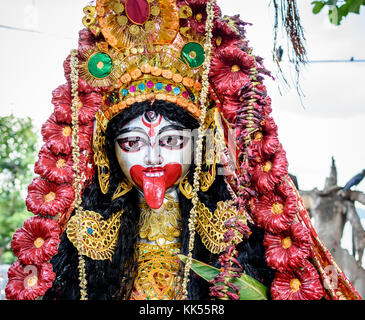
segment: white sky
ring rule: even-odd
[[[290,172],[297,176],[301,189],[322,188],[330,169],[331,157],[335,156],[338,172],[338,184],[343,185],[355,174],[365,168],[364,132],[365,128],[365,94],[364,85],[365,63],[325,63],[308,65],[302,74],[302,87],[306,96],[304,100],[305,110],[301,105],[295,89],[287,90],[280,96],[277,84],[267,78],[266,83],[273,102],[273,115],[279,127],[279,135],[288,156]],[[0,55],[0,115],[14,114],[18,116],[29,116],[33,118],[38,129],[47,119],[53,111],[50,92],[65,82],[62,65],[70,50],[77,47],[78,30],[82,29],[83,7],[89,2],[85,0],[0,0],[0,24],[19,28],[34,29],[34,33],[10,30],[0,27],[1,50]],[[352,14],[343,21],[340,27],[330,25],[326,11],[316,16],[311,13],[311,0],[298,1],[303,25],[306,31],[308,59],[365,59],[365,9],[361,10],[361,15]],[[217,0],[224,14],[240,14],[242,19],[254,24],[247,27],[247,35],[255,54],[264,58],[266,67],[275,72],[271,57],[273,41],[273,8],[268,6],[270,1],[234,0]],[[365,191],[365,179],[356,189]]]

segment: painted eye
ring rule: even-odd
[[[140,137],[128,137],[126,138],[118,139],[117,141],[121,149],[125,151],[126,152],[134,152],[139,151],[142,147],[146,145],[146,141],[145,141]]]
[[[159,142],[159,145],[168,149],[172,149],[176,150],[177,149],[181,149],[185,146],[189,139],[189,138],[183,136],[177,135],[171,135],[163,137],[162,137]]]

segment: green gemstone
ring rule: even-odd
[[[108,54],[104,53],[94,53],[89,60],[88,65],[88,69],[90,73],[93,77],[101,79],[106,77],[111,73],[112,69],[112,60],[110,56]]]
[[[205,59],[205,51],[203,47],[203,46],[198,43],[194,42],[188,42],[183,48],[181,52],[181,59],[192,68],[197,68],[201,66],[204,63]]]

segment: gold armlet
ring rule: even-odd
[[[68,238],[77,249],[79,253],[88,257],[94,260],[102,260],[111,259],[114,253],[120,227],[121,223],[121,217],[123,210],[113,214],[113,216],[105,221],[100,214],[93,211],[81,211],[70,219],[67,225],[66,233]]]
[[[224,233],[229,230],[225,226],[226,221],[231,218],[239,215],[238,211],[234,208],[232,199],[227,201],[221,201],[217,203],[217,208],[212,215],[212,213],[203,203],[199,202],[197,210],[197,214],[196,229],[201,238],[203,243],[208,250],[213,253],[217,254],[225,250],[227,246],[241,242],[243,237],[239,232],[235,232],[234,236],[228,243],[224,241]]]

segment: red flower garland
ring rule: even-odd
[[[217,19],[214,21],[212,33],[213,31],[213,39],[215,39],[214,44],[216,48],[217,52],[218,51],[228,46],[234,46],[239,44],[240,42],[240,37],[238,31],[236,31],[224,21],[220,19]]]
[[[8,275],[9,280],[5,290],[6,299],[11,300],[34,300],[39,297],[45,294],[48,289],[50,289],[55,278],[55,274],[52,269],[52,265],[50,263],[46,262],[39,266],[23,266],[18,259],[13,265],[9,268]],[[26,268],[30,268],[27,270]]]
[[[78,41],[79,51],[91,48],[96,45],[96,40],[95,35],[86,28],[85,28],[79,31],[79,39]]]
[[[14,253],[19,259],[23,263],[27,265],[39,265],[43,262],[48,261],[51,257],[57,253],[59,241],[59,229],[57,220],[44,218],[36,216],[30,218],[25,221],[23,226],[15,232],[11,244]]]
[[[185,19],[185,18],[180,19],[181,24],[180,27],[189,27],[192,29],[192,33],[195,34],[205,35],[206,31],[206,26],[205,28],[207,17],[206,8],[208,1],[206,0],[177,0],[177,4],[179,8],[184,5],[188,5],[192,10],[193,16]],[[218,18],[221,14],[220,8],[216,5],[214,5],[214,19]]]
[[[53,217],[60,213],[64,213],[65,210],[70,207],[73,201],[75,196],[73,186],[66,184],[59,185],[39,178],[35,178],[29,186],[28,189],[28,195],[26,199],[26,205],[29,211],[35,214],[39,214],[43,216],[49,216]]]
[[[247,149],[247,154],[252,161],[258,162],[262,162],[263,159],[268,158],[277,152],[280,145],[280,143],[277,135],[272,134],[270,135],[264,135],[259,131],[254,134],[254,138],[251,144]]]
[[[253,166],[251,170],[252,177],[252,181],[255,186],[256,190],[261,193],[266,193],[273,190],[278,183],[282,180],[284,176],[288,174],[288,162],[286,157],[286,153],[280,145],[276,152],[269,157],[258,163]]]
[[[73,181],[74,176],[72,154],[64,155],[60,154],[55,156],[47,147],[48,146],[44,146],[39,153],[39,158],[35,165],[34,172],[42,177],[58,184],[69,183]]]
[[[318,300],[323,297],[324,291],[319,275],[315,267],[308,261],[306,261],[303,267],[292,272],[287,271],[282,273],[276,272],[274,280],[272,284],[271,291],[272,298],[275,300]]]
[[[72,112],[71,107],[72,103],[71,88],[69,84],[64,84],[59,87],[52,92],[53,97],[52,102],[55,107],[55,115],[58,122],[62,122],[70,124],[72,123]],[[100,94],[96,93],[90,93],[88,94],[80,94],[79,97],[80,101],[79,110],[79,120],[81,124],[87,124],[93,121],[96,111],[101,107],[102,103],[102,98]]]
[[[264,239],[264,246],[266,250],[266,261],[269,266],[280,271],[284,271],[289,268],[293,270],[302,266],[311,253],[311,242],[309,232],[301,223],[293,223],[288,230],[276,235],[270,233],[266,233]]]
[[[211,67],[209,77],[218,94],[226,96],[229,95],[233,95],[237,94],[238,90],[250,81],[250,69],[255,67],[255,61],[249,54],[235,46],[228,46],[216,53],[211,62]]]
[[[280,187],[275,192],[271,192],[267,194],[260,196],[256,201],[253,207],[252,214],[258,225],[266,231],[276,234],[284,231],[288,229],[294,218],[296,214],[297,210],[296,198],[294,194],[285,194],[281,192]]]
[[[70,154],[72,149],[72,129],[70,125],[65,123],[58,123],[55,114],[53,113],[49,119],[43,124],[41,131],[42,136],[44,141],[49,149],[55,154]],[[91,140],[93,129],[92,122],[88,125],[80,125],[78,134],[79,136],[79,146],[81,151],[83,150],[90,149],[91,145]]]

